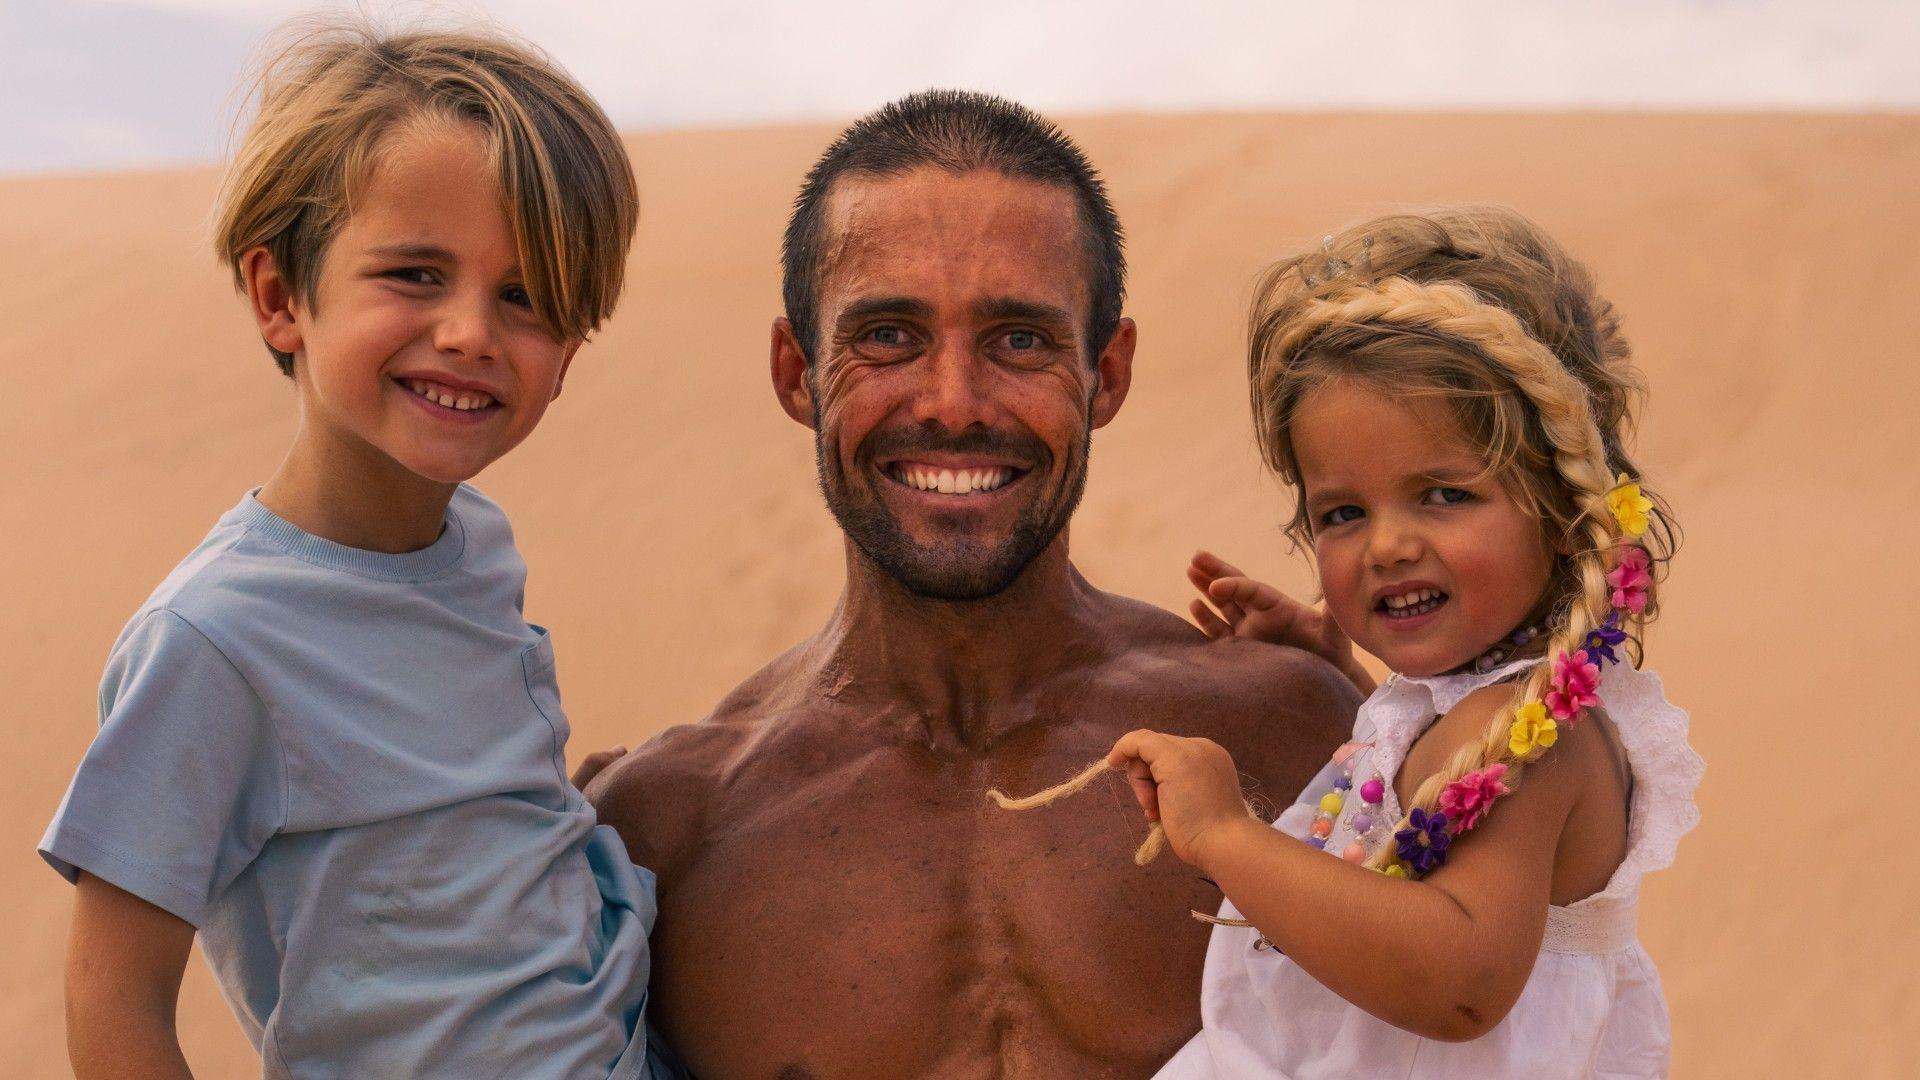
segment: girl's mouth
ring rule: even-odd
[[[1448,601],[1449,595],[1436,589],[1423,587],[1401,594],[1384,597],[1375,605],[1375,612],[1390,620],[1412,619],[1436,610]]]

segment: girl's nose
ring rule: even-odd
[[[1370,563],[1377,568],[1385,568],[1417,561],[1424,550],[1424,542],[1417,529],[1410,524],[1391,517],[1376,517],[1369,533],[1368,556]]]

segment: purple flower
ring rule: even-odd
[[[1428,815],[1424,810],[1416,808],[1409,816],[1410,827],[1397,831],[1395,835],[1399,857],[1418,873],[1424,875],[1445,862],[1447,850],[1451,837],[1447,831],[1448,817],[1443,811]]]
[[[1584,640],[1582,647],[1588,654],[1589,658],[1597,662],[1601,660],[1610,663],[1619,663],[1619,658],[1614,649],[1625,641],[1627,636],[1625,631],[1619,627],[1619,612],[1615,611],[1609,614],[1604,624],[1590,631]]]

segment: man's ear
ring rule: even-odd
[[[583,339],[574,339],[567,347],[556,380],[551,400],[557,400],[563,390],[565,378],[572,362],[578,350],[583,343]]]
[[[786,317],[778,317],[773,321],[770,352],[770,374],[776,396],[787,416],[812,430],[815,412],[811,389],[808,379],[807,355],[795,336],[792,323]]]
[[[294,355],[303,348],[303,334],[300,324],[304,314],[296,310],[300,301],[266,247],[255,247],[242,254],[240,263],[245,294],[265,345],[279,353]]]
[[[1137,338],[1136,326],[1131,318],[1122,318],[1096,361],[1097,381],[1091,409],[1092,428],[1102,428],[1116,416],[1126,398],[1130,387],[1133,359]]]

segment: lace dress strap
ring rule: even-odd
[[[1602,891],[1568,906],[1550,908],[1543,950],[1566,953],[1606,953],[1625,948],[1635,941],[1637,904],[1640,882],[1648,874],[1672,864],[1680,839],[1698,823],[1700,815],[1693,796],[1704,772],[1704,763],[1687,741],[1689,714],[1668,702],[1659,675],[1623,664],[1606,669],[1599,694],[1627,756],[1633,779],[1627,854]]]

